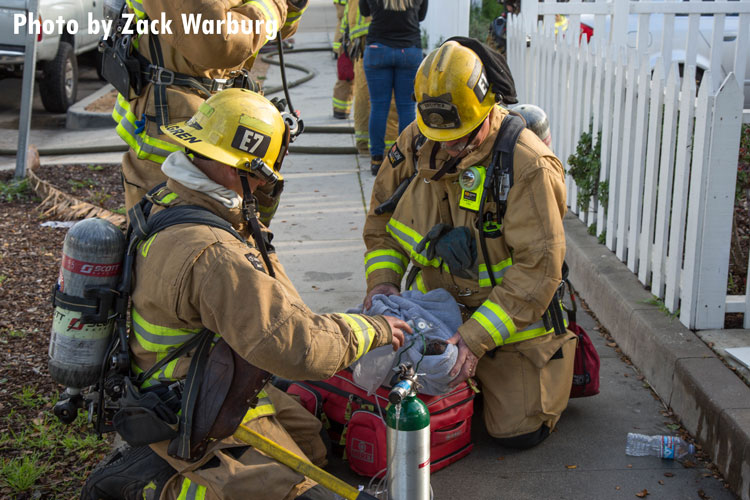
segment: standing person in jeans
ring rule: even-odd
[[[429,0],[359,0],[360,11],[363,16],[372,16],[364,56],[364,69],[370,93],[371,109],[369,124],[371,167],[372,174],[376,175],[382,162],[385,147],[384,138],[387,115],[392,92],[394,94],[399,118],[399,133],[416,118],[412,95],[414,78],[422,58],[421,39],[419,24],[425,18]]]

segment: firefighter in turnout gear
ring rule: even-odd
[[[172,123],[186,120],[192,116],[203,101],[213,93],[228,87],[254,87],[247,74],[260,50],[277,33],[286,39],[296,32],[300,18],[307,5],[307,0],[228,0],[224,2],[208,2],[204,0],[169,2],[162,0],[126,0],[127,7],[137,20],[156,19],[170,21],[173,34],[143,35],[133,39],[133,50],[140,62],[143,88],[138,96],[132,88],[128,95],[119,94],[112,115],[117,124],[116,132],[130,146],[123,158],[123,174],[126,209],[133,207],[149,189],[166,180],[159,167],[170,153],[181,148],[171,137],[162,133],[159,127]],[[214,34],[204,33],[200,28],[194,33],[185,33],[181,15],[202,14],[202,20],[224,20],[230,15],[239,22],[250,23],[251,33],[229,33],[225,24]],[[283,184],[278,182],[273,189],[262,188],[256,193],[261,220],[267,225],[276,209]]]
[[[227,89],[206,100],[190,120],[162,127],[162,132],[186,149],[171,153],[160,167],[167,178],[166,184],[151,191],[147,198],[154,203],[149,219],[190,206],[199,207],[228,223],[245,241],[225,230],[201,223],[180,223],[154,233],[138,247],[134,264],[130,338],[131,370],[136,376],[147,372],[165,356],[200,334],[209,333],[210,357],[221,343],[254,367],[289,379],[324,379],[346,367],[372,349],[385,345],[400,346],[409,325],[393,317],[350,314],[314,314],[304,303],[279,262],[270,243],[272,235],[258,225],[250,200],[256,187],[281,179],[279,168],[287,147],[289,132],[277,108],[265,98],[247,89]],[[332,498],[327,492],[300,474],[231,437],[209,442],[202,452],[188,460],[177,459],[169,440],[126,450],[95,471],[85,484],[82,499],[116,498],[207,499],[262,498],[266,500],[300,498]],[[244,424],[303,458],[319,465],[325,464],[325,447],[319,435],[321,423],[294,400],[263,379],[254,406],[241,400],[240,415]],[[191,358],[200,356],[195,348],[148,375],[140,387],[141,393],[155,392],[166,402],[175,394],[189,397]]]
[[[345,52],[353,62],[354,70],[354,81],[337,80],[333,92],[333,116],[342,119],[348,118],[352,103],[354,99],[354,122],[356,146],[360,154],[369,155],[369,130],[370,98],[364,71],[363,57],[365,44],[370,22],[370,18],[361,15],[358,0],[349,0],[346,6],[343,18],[340,25],[340,34],[342,42],[340,48],[340,52]],[[398,121],[395,100],[392,99],[386,127],[386,147],[392,146],[398,134]]]
[[[450,342],[458,345],[458,359],[452,371],[454,385],[474,375],[480,380],[484,401],[484,418],[488,433],[505,446],[524,448],[536,445],[549,435],[566,407],[571,387],[576,336],[565,328],[558,292],[562,282],[565,239],[562,220],[567,207],[563,165],[535,134],[521,125],[515,147],[497,158],[509,154],[510,178],[502,176],[496,190],[489,181],[496,141],[505,122],[521,121],[495,102],[515,103],[515,95],[505,95],[489,75],[506,73],[515,94],[509,72],[487,67],[474,50],[450,39],[423,60],[413,85],[418,106],[417,120],[404,130],[388,154],[376,179],[364,230],[366,275],[368,291],[364,304],[367,309],[374,294],[398,294],[403,276],[408,273],[406,286],[426,292],[438,288],[447,289],[464,308],[464,321]],[[392,195],[399,190],[404,194],[394,202]]]

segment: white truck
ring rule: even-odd
[[[96,49],[102,33],[88,33],[89,18],[99,21],[103,19],[103,0],[39,0],[37,19],[42,26],[46,20],[48,28],[54,22],[54,30],[38,30],[37,41],[37,70],[41,70],[41,77],[38,81],[43,105],[47,111],[60,113],[65,112],[76,100],[78,77],[77,54]],[[16,24],[19,15],[27,16],[26,0],[0,0],[0,68],[2,76],[20,75],[24,60],[25,43],[28,30],[27,23],[20,27]],[[71,20],[75,20],[78,28],[75,33],[70,33]],[[63,19],[65,26],[57,22],[58,18]]]

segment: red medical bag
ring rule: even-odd
[[[353,382],[351,371],[345,370],[324,381],[293,382],[286,392],[298,395],[303,405],[314,414],[329,424],[329,432],[332,439],[345,447],[345,455],[353,471],[364,476],[375,476],[386,468],[387,461],[385,416],[389,389],[380,386],[376,394],[371,395]],[[431,471],[435,472],[467,455],[472,450],[471,435],[471,418],[473,414],[473,402],[476,392],[474,386],[465,382],[446,394],[438,396],[418,395],[428,407],[430,418]]]

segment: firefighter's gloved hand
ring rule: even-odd
[[[453,274],[458,274],[464,270],[470,269],[477,257],[476,243],[469,228],[465,227],[459,227],[450,230],[437,240],[434,245],[436,254],[444,260]]]
[[[436,242],[445,234],[453,229],[450,225],[439,223],[432,227],[423,239],[418,244],[415,249],[416,253],[421,253],[426,249],[426,256],[430,261],[435,257],[436,249]]]

